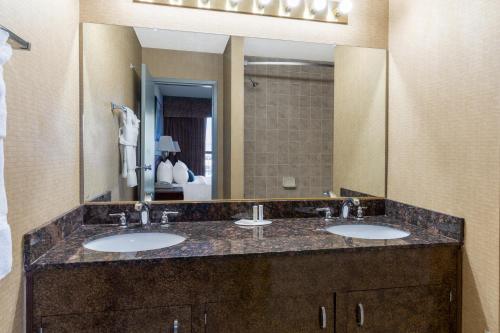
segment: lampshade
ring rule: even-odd
[[[162,152],[171,152],[175,151],[175,147],[171,136],[161,136],[157,145],[156,150]]]
[[[174,147],[174,152],[178,153],[181,152],[181,151],[178,141],[173,141]]]

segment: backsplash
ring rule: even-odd
[[[343,197],[373,197],[375,196],[366,193],[353,190],[340,187],[340,196]]]
[[[333,135],[333,68],[325,67],[302,66],[248,65],[245,69],[245,95],[244,118],[245,126],[244,141],[245,155],[244,177],[245,198],[287,198],[316,197],[332,187]],[[282,176],[295,176],[296,188],[286,189],[282,186]],[[255,60],[271,60],[266,58],[255,58]],[[250,78],[256,83],[255,87],[251,83]]]
[[[154,223],[160,220],[162,212],[166,209],[179,212],[178,216],[170,218],[173,221],[181,221],[185,222],[194,221],[213,221],[238,219],[251,216],[252,206],[256,204],[264,204],[264,217],[270,219],[300,217],[310,217],[319,216],[319,213],[314,210],[317,208],[328,207],[332,208],[335,216],[338,216],[342,200],[336,199],[328,199],[324,200],[273,200],[239,201],[231,201],[188,203],[181,202],[163,203],[156,203],[152,204],[151,218]],[[134,205],[130,203],[110,204],[87,203],[84,207],[84,218],[85,224],[104,224],[117,223],[116,218],[110,218],[108,214],[113,213],[125,212],[129,213],[129,222],[137,222],[139,219],[139,214],[134,209]],[[385,203],[383,199],[377,198],[370,199],[362,198],[362,206],[367,207],[365,215],[385,215]]]
[[[393,217],[406,223],[414,225],[428,230],[435,234],[446,236],[463,242],[464,228],[465,219],[433,211],[386,199],[385,202],[385,212],[387,216]]]
[[[37,259],[55,245],[81,226],[83,223],[83,218],[84,206],[80,206],[53,219],[49,222],[38,228],[24,235],[23,241],[24,253],[24,263],[25,267]]]

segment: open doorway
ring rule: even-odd
[[[174,150],[166,152],[155,148],[155,200],[210,200],[217,197],[217,85],[215,81],[180,80],[176,79],[162,79],[154,78],[155,104],[155,143],[156,147],[166,140],[173,143]],[[164,180],[159,168],[162,162],[174,166],[172,183]],[[177,162],[189,170],[187,182],[176,182],[176,169]]]

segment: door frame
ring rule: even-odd
[[[197,80],[162,77],[153,77],[153,83],[156,85],[169,85],[200,86],[210,86],[212,90],[211,102],[212,116],[212,199],[217,198],[218,194],[218,168],[218,119],[217,105],[218,87],[218,82],[214,80]]]

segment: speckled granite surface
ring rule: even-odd
[[[23,244],[24,250],[23,252],[25,269],[34,261],[69,235],[80,227],[83,223],[83,207],[80,206],[54,219],[42,226],[24,235]]]
[[[345,188],[340,188],[340,196],[343,197],[373,197],[375,196],[366,193],[353,190]]]
[[[366,217],[362,223],[397,226],[411,233],[409,237],[392,240],[368,240],[343,237],[325,232],[324,228],[335,224],[358,223],[354,220],[335,220],[328,222],[319,218],[299,218],[274,220],[270,226],[247,228],[237,226],[231,221],[211,221],[194,223],[188,222],[175,222],[161,231],[174,233],[186,236],[187,240],[180,244],[167,248],[149,251],[126,253],[109,253],[92,251],[84,248],[82,244],[86,241],[100,235],[127,232],[119,229],[115,226],[97,225],[82,226],[68,237],[53,248],[26,269],[31,270],[41,270],[45,268],[85,266],[89,264],[112,264],[128,262],[152,262],[175,258],[218,257],[222,256],[287,254],[294,255],[315,252],[321,253],[335,251],[352,251],[356,249],[378,249],[399,247],[460,246],[460,241],[440,235],[410,224],[406,224],[392,218],[383,216]]]
[[[263,204],[266,218],[274,219],[298,217],[317,217],[319,215],[314,208],[330,207],[333,211],[334,216],[338,216],[343,199],[335,198],[337,199],[315,200],[269,200],[261,201],[257,200],[235,201],[224,201],[202,202],[197,203],[175,202],[168,203],[164,202],[153,202],[152,206],[151,217],[153,222],[159,222],[162,212],[166,209],[179,212],[176,217],[172,217],[172,221],[186,222],[193,221],[215,221],[237,219],[250,217],[252,213],[252,206],[256,204]],[[113,213],[125,212],[129,213],[129,220],[135,222],[139,220],[139,214],[135,211],[133,203],[86,203],[84,206],[84,216],[85,224],[105,224],[116,223],[116,218],[110,218],[108,214]],[[365,215],[369,216],[385,214],[385,200],[381,198],[360,198],[362,206],[367,207],[365,211]]]
[[[463,242],[464,229],[464,219],[418,207],[386,199],[386,215],[407,224],[414,225],[426,229],[431,233],[435,235],[441,235],[459,240],[459,241]]]

